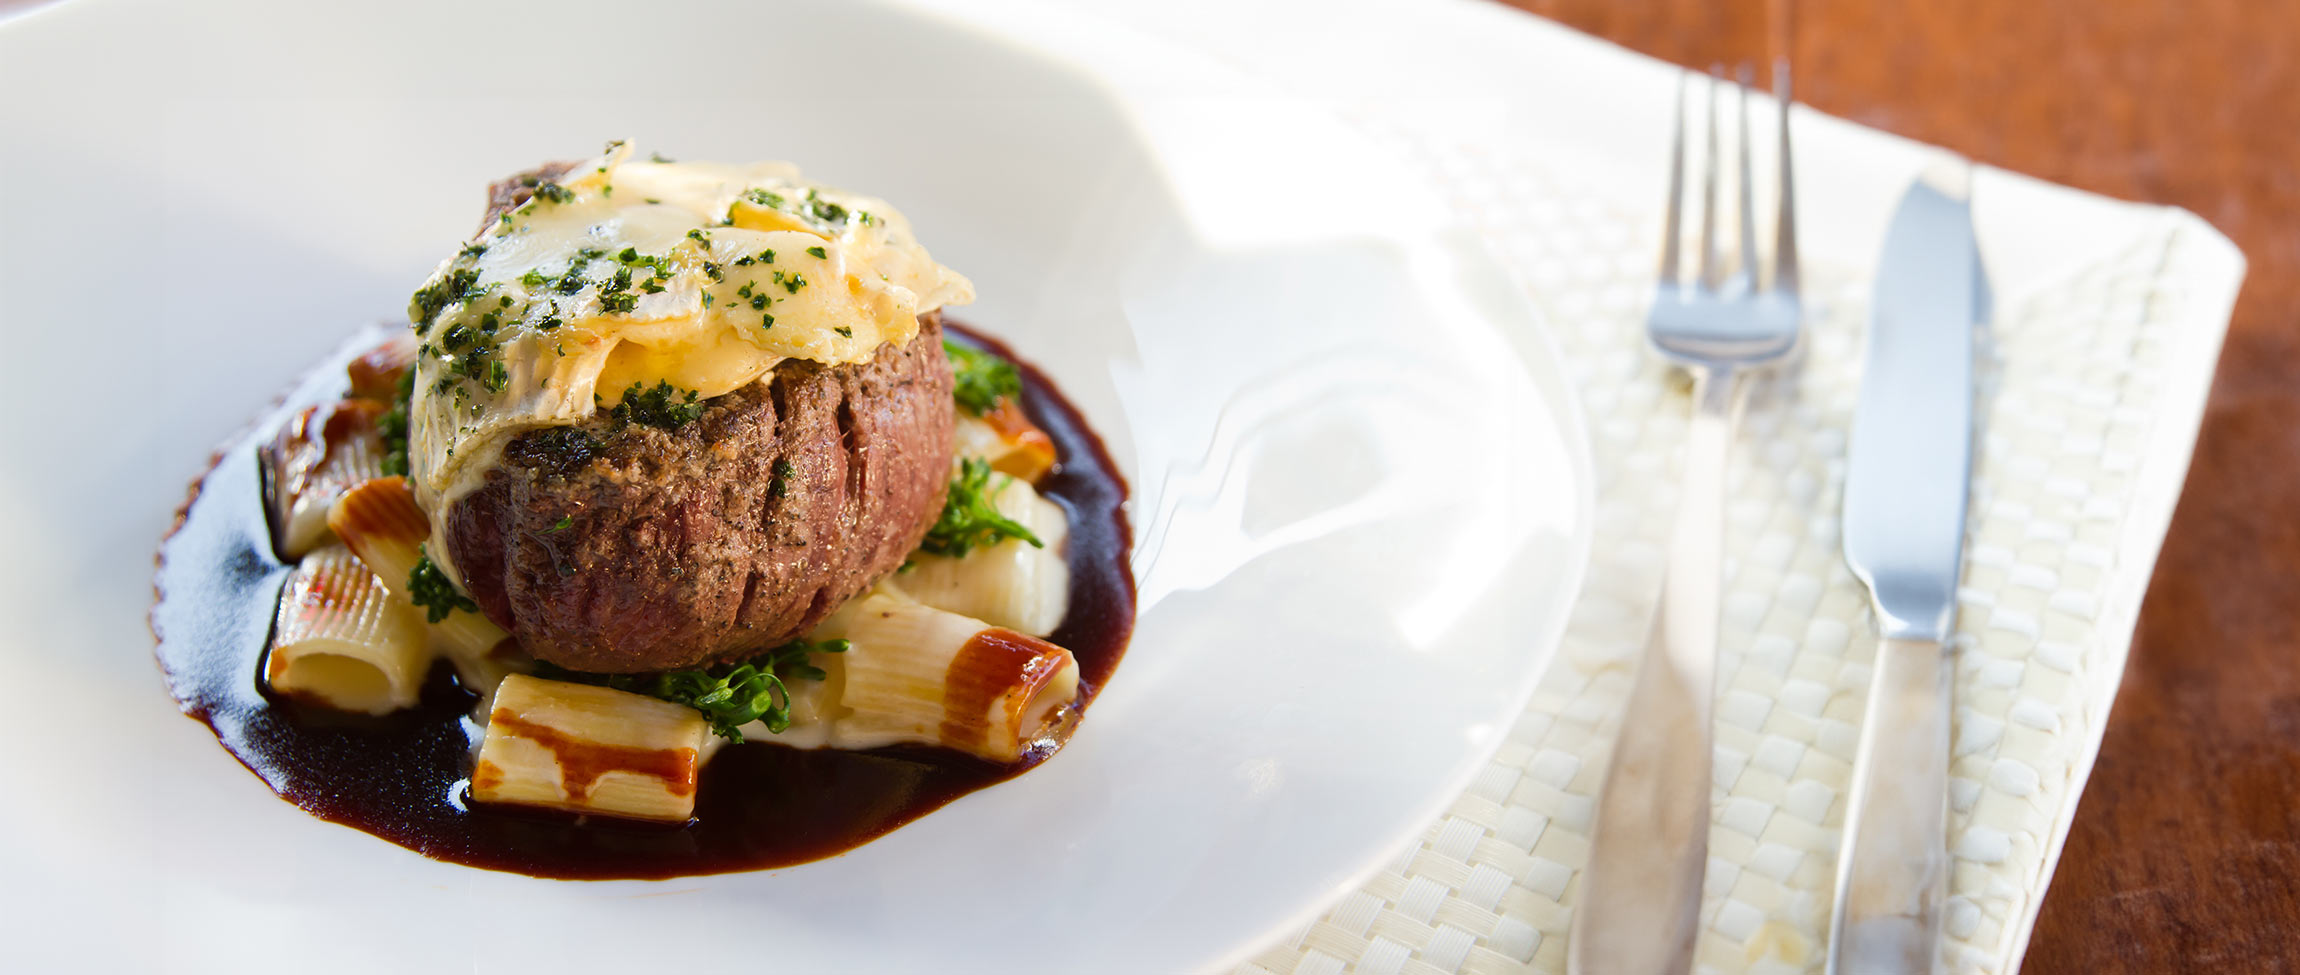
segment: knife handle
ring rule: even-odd
[[[1680,494],[1660,603],[1639,663],[1598,800],[1588,860],[1581,877],[1568,942],[1568,971],[1574,975],[1673,975],[1689,971],[1696,938],[1711,817],[1712,705],[1719,610],[1725,469],[1740,384],[1731,371],[1697,372]]]
[[[1946,848],[1947,778],[1950,750],[1951,657],[1937,641],[1887,638],[1879,643],[1870,699],[1855,762],[1838,863],[1828,962],[1830,975],[1872,975],[1876,973],[1930,974],[1940,938],[1940,918],[1949,864]]]

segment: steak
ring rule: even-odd
[[[901,565],[940,513],[952,463],[952,377],[943,351],[939,314],[921,315],[919,334],[904,346],[883,345],[869,362],[838,366],[789,359],[757,382],[705,402],[701,416],[671,431],[597,415],[581,425],[534,430],[513,440],[481,486],[448,509],[445,544],[471,598],[536,658],[584,672],[625,673],[673,669],[749,655],[803,634],[853,596]],[[491,193],[491,214],[533,192],[516,176]]]
[[[952,463],[952,381],[941,344],[939,316],[929,313],[914,340],[899,349],[887,345],[867,364],[833,367],[791,359],[760,381],[708,401],[701,416],[673,431],[597,417],[582,425],[532,431],[512,441],[481,487],[449,508],[447,546],[468,594],[532,656],[575,670],[621,674],[686,667],[757,652],[803,634],[844,602],[901,565],[940,513]]]

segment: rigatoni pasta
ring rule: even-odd
[[[1010,538],[956,557],[919,553],[893,581],[902,592],[920,603],[1035,636],[1051,634],[1060,624],[1067,610],[1068,569],[1063,548],[1069,527],[1062,507],[1038,495],[1028,483],[994,474],[992,503],[999,513],[1025,527],[1043,544],[1034,546],[1021,538]]]
[[[356,485],[383,474],[384,445],[377,425],[386,408],[383,403],[360,398],[306,407],[292,416],[263,452],[276,542],[283,557],[296,559],[329,540],[328,511],[337,498]]]
[[[405,600],[394,595],[344,547],[336,544],[311,553],[291,572],[277,610],[273,641],[265,666],[265,681],[275,692],[316,701],[341,710],[380,715],[415,705],[432,658],[418,613]]]
[[[422,546],[430,531],[429,523],[402,477],[372,479],[342,494],[328,513],[328,526],[394,592],[407,597],[424,558]],[[529,667],[505,631],[481,614],[467,610],[434,611],[426,615],[426,626],[467,687],[485,697],[505,675]]]
[[[471,776],[471,795],[478,802],[529,806],[658,822],[684,822],[692,815],[699,773],[709,736],[706,722],[690,708],[610,688],[510,675],[497,688],[485,736]]]
[[[399,333],[354,359],[347,366],[347,377],[349,381],[349,397],[386,403],[401,399],[403,381],[415,364],[419,347],[414,335],[407,333]]]
[[[962,457],[976,457],[989,462],[993,470],[1035,484],[1053,469],[1057,460],[1053,440],[1028,418],[1014,397],[1003,397],[991,408],[975,417],[960,413],[954,424],[954,445],[956,454]]]
[[[829,743],[838,747],[865,748],[898,743],[938,744],[996,762],[1017,762],[1036,741],[1057,740],[1066,733],[1067,710],[1079,693],[1077,664],[1068,651],[1041,639],[918,603],[883,590],[854,602],[833,617],[819,635],[849,641],[846,652],[818,659],[828,673],[825,690],[837,700]]]

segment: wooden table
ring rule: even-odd
[[[1747,0],[1508,0],[1511,4],[1676,63],[1703,66],[1791,54],[1800,99],[1826,112],[1960,151],[1979,161],[2125,199],[2184,206],[2232,237],[2251,262],[2208,404],[2195,459],[2141,615],[2124,683],[2023,967],[2031,975],[2179,972],[2300,972],[2300,4],[2274,0],[1860,0],[1795,8]]]

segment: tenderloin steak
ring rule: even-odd
[[[481,488],[455,503],[447,515],[449,553],[470,596],[534,656],[575,670],[614,673],[670,669],[743,655],[798,637],[863,588],[899,567],[940,513],[952,459],[952,382],[941,344],[939,317],[929,313],[910,344],[883,348],[868,364],[833,367],[792,359],[763,380],[708,401],[701,417],[672,431],[600,417],[579,426],[536,430],[511,442]]]
[[[801,635],[845,601],[901,565],[941,511],[952,460],[952,377],[943,351],[939,315],[929,312],[908,345],[882,346],[869,362],[834,367],[801,360],[787,360],[760,381],[707,401],[700,417],[669,431],[599,415],[581,425],[532,431],[512,441],[482,487],[452,504],[443,541],[470,597],[537,658],[583,672],[628,673],[679,668],[747,655]],[[557,163],[497,184],[491,192],[489,220],[565,170]]]

